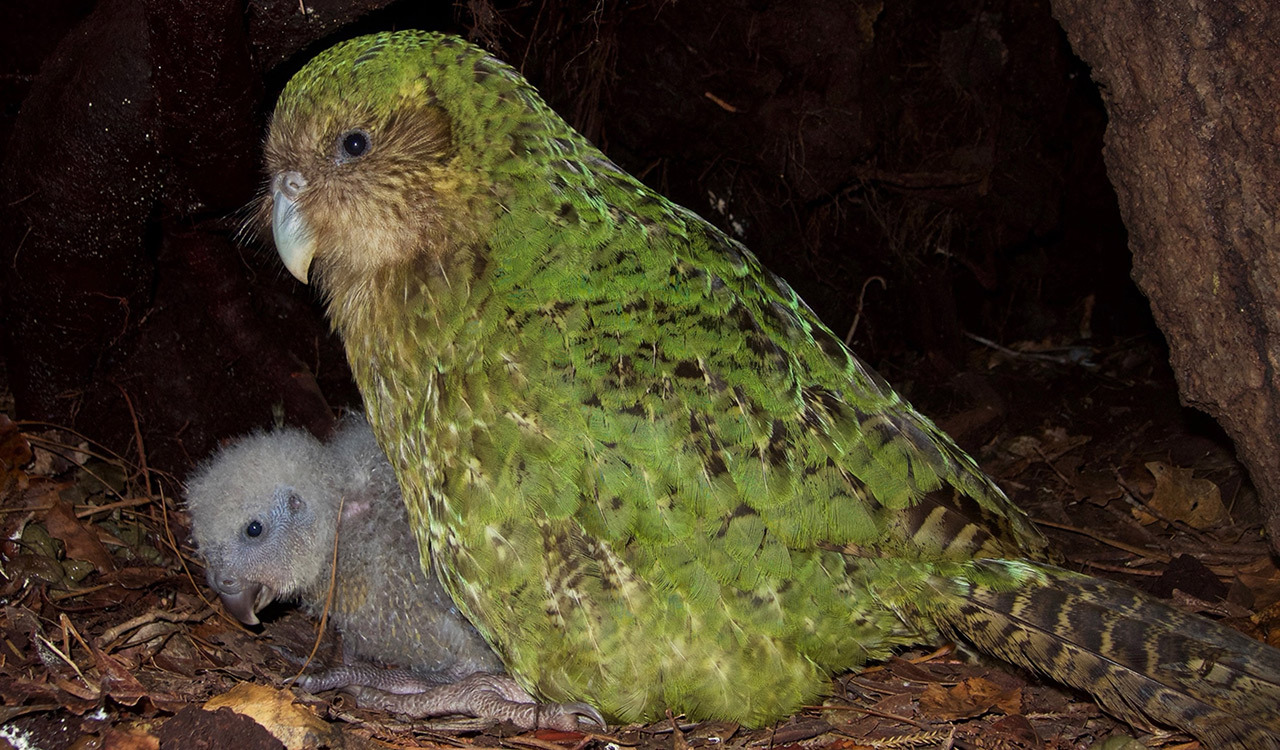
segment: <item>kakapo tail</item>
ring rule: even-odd
[[[1251,750],[1280,750],[1280,653],[1226,626],[1181,612],[1155,598],[1124,585],[1034,563],[1015,561],[975,560],[975,579],[1018,580],[1016,588],[961,582],[959,596],[954,588],[926,609],[944,632],[972,643],[983,650],[1092,694],[1115,715],[1139,727],[1166,725],[1187,731],[1216,749]]]

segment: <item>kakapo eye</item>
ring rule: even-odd
[[[253,538],[260,536],[263,530],[261,522],[257,520],[253,520],[246,526],[245,531],[246,536]]]
[[[339,138],[339,158],[344,159],[356,159],[366,154],[371,146],[369,134],[365,130],[355,129],[344,132]]]

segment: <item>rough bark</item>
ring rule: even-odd
[[[1230,435],[1260,494],[1272,547],[1280,552],[1280,293],[1280,225],[1275,221],[1280,192],[1280,18],[1268,0],[1175,0],[1153,3],[1130,0],[1053,0],[1053,10],[1077,53],[1092,67],[1110,116],[1103,155],[1130,235],[1135,281],[1150,299],[1155,319],[1167,338],[1182,400],[1214,417]]]

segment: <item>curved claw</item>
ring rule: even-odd
[[[509,721],[522,729],[530,730],[539,729],[553,729],[563,731],[582,731],[584,722],[606,730],[607,725],[601,714],[592,706],[583,702],[560,703],[531,703],[511,702],[500,710],[486,717]]]
[[[558,704],[565,712],[575,714],[577,717],[595,725],[602,729],[607,729],[607,723],[602,715],[595,707],[583,702]]]

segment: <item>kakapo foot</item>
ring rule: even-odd
[[[366,666],[344,666],[301,678],[298,685],[312,693],[337,688],[354,695],[360,708],[388,711],[418,718],[455,714],[509,722],[522,729],[546,728],[577,732],[584,724],[605,728],[607,723],[595,708],[585,703],[539,703],[508,675],[475,673],[453,682],[442,684],[404,671],[379,669]]]

